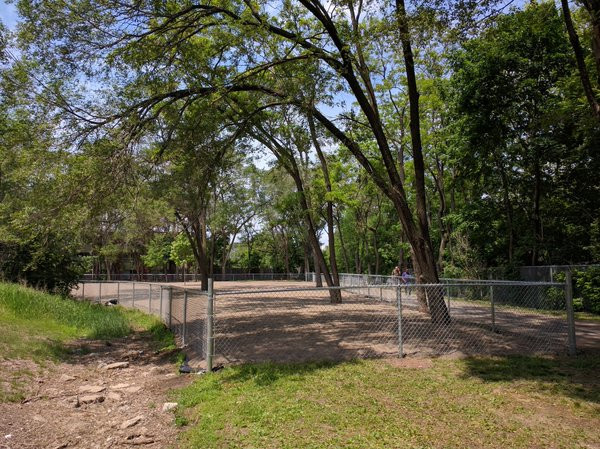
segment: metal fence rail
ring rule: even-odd
[[[109,276],[105,274],[85,274],[82,279],[84,281],[130,281],[141,282],[164,283],[175,282],[201,282],[201,276],[196,273],[114,273]],[[292,280],[305,281],[312,280],[312,273],[271,273],[216,273],[211,276],[216,281],[277,281]]]
[[[274,287],[254,289],[236,287],[214,290],[212,278],[207,293],[195,288],[136,282],[83,282],[74,295],[104,303],[113,300],[126,307],[135,308],[159,316],[189,351],[204,360],[209,369],[216,363],[238,363],[267,361],[290,362],[400,356],[435,356],[452,353],[493,355],[518,354],[527,355],[540,354],[575,353],[575,337],[570,284],[496,281],[458,281],[427,285],[401,284],[401,279],[381,277],[381,283],[369,283],[371,279],[360,275],[342,277],[340,287],[320,288],[303,286],[283,288]]]

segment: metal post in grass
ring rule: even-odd
[[[159,316],[162,321],[163,302],[163,295],[164,287],[162,286],[160,286],[160,291],[159,310]]]
[[[82,299],[85,299],[85,283],[86,282],[82,281]]]
[[[207,338],[206,345],[206,356],[207,372],[211,372],[213,365],[213,347],[214,341],[213,328],[214,298],[213,283],[213,279],[209,277],[208,282],[207,314],[206,323],[206,327],[207,331],[206,334]]]
[[[117,281],[117,302],[120,303],[120,283],[121,282]]]
[[[188,291],[184,289],[183,310],[183,319],[182,338],[182,342],[184,346],[186,345],[187,329],[187,309],[188,295]]]
[[[573,303],[572,275],[572,273],[569,269],[565,274],[565,294],[567,314],[568,336],[568,353],[571,357],[576,355],[576,342],[575,325]]]
[[[148,314],[152,314],[152,286],[150,283],[149,287],[149,291],[148,306]]]
[[[396,285],[396,289],[397,311],[398,315],[397,319],[398,323],[398,354],[399,358],[403,358],[403,347],[402,324],[402,304],[401,289],[400,285]]]
[[[135,308],[135,282],[132,282],[132,309]]]
[[[491,312],[492,328],[492,332],[496,332],[495,308],[494,291],[493,284],[489,286],[489,291],[491,307]]]
[[[98,285],[99,285],[98,296],[98,303],[101,303],[102,299],[102,282],[100,281]]]
[[[168,318],[168,328],[171,329],[172,327],[172,295],[173,291],[172,287],[168,287],[168,309],[169,313]]]

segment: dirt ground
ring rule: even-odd
[[[177,430],[174,424],[173,412],[162,408],[169,400],[166,393],[171,389],[185,385],[192,380],[192,375],[178,375],[170,354],[155,354],[150,343],[145,337],[134,335],[129,338],[112,340],[109,347],[104,341],[78,341],[73,349],[76,354],[69,361],[55,364],[48,362],[41,366],[29,361],[0,360],[1,373],[28,372],[25,399],[19,403],[0,403],[0,449],[43,448],[55,449],[72,448],[92,449],[101,448],[128,448],[138,446],[148,448],[166,448],[175,446]]]
[[[298,362],[317,360],[346,360],[354,358],[397,357],[399,352],[398,319],[395,288],[354,288],[344,291],[342,304],[331,304],[327,291],[309,290],[311,283],[292,281],[239,281],[215,283],[216,296],[214,305],[215,363],[230,364],[261,361]],[[402,292],[402,349],[405,356],[424,358],[443,355],[508,355],[564,354],[568,351],[566,318],[524,309],[496,306],[493,326],[489,304],[450,298],[450,312],[453,322],[449,325],[434,325],[428,315],[419,312],[414,289]],[[158,285],[123,283],[117,288],[117,284],[104,284],[100,293],[98,284],[86,284],[85,296],[92,299],[120,297],[121,304],[158,314],[160,310],[192,357],[195,366],[202,367],[206,350],[206,296],[200,293],[198,283],[161,284],[172,286],[172,302],[169,310],[166,291]],[[600,349],[600,322],[581,321],[576,323],[578,349],[585,352]],[[184,287],[188,289],[187,296],[186,324],[183,326],[184,306]]]

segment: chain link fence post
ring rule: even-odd
[[[159,310],[159,316],[162,322],[163,318],[163,314],[162,316],[163,310],[163,293],[164,287],[162,286],[160,286],[160,291]]]
[[[490,285],[489,289],[491,308],[491,314],[492,328],[492,332],[495,333],[497,332],[496,327],[495,311],[495,307],[494,290],[493,285]]]
[[[172,303],[173,291],[172,287],[168,287],[168,328],[172,330]]]
[[[188,295],[188,291],[184,290],[183,312],[182,336],[182,343],[184,347],[186,345],[187,329],[187,311]]]
[[[575,325],[573,303],[572,273],[570,269],[565,272],[565,295],[567,316],[568,336],[568,353],[571,357],[576,355],[576,344]]]
[[[207,328],[206,337],[207,338],[206,345],[206,356],[207,372],[212,372],[213,364],[213,347],[214,341],[213,328],[214,298],[213,283],[213,279],[209,277],[208,282],[208,290],[207,313],[207,323],[206,330]]]
[[[397,283],[396,290],[397,313],[398,315],[397,319],[398,323],[398,357],[403,359],[403,346],[402,323],[402,303],[401,286]]]

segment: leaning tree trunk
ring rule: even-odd
[[[585,61],[583,51],[577,33],[573,24],[569,7],[568,0],[561,0],[563,15],[569,38],[575,57],[583,89],[589,105],[596,119],[600,120],[600,104],[595,95],[594,90],[591,84],[589,75]],[[598,55],[598,59],[600,60],[600,55]]]
[[[339,286],[339,277],[337,264],[336,251],[334,228],[334,223],[333,200],[329,199],[327,202],[327,210],[326,217],[328,238],[331,274],[332,278],[333,286]],[[332,188],[327,163],[318,140],[313,117],[309,113],[308,120],[311,137],[317,153],[320,162],[326,188],[326,191],[331,194]],[[335,299],[332,295],[332,302],[338,303],[342,303],[341,290],[337,290]]]
[[[412,247],[415,258],[420,270],[420,278],[416,280],[420,283],[439,283],[437,266],[429,233],[425,187],[425,169],[420,131],[419,102],[419,93],[417,88],[414,59],[411,46],[407,14],[404,0],[396,0],[396,10],[406,72],[409,101],[410,127],[415,177],[417,227],[406,230]],[[443,298],[443,289],[438,287],[427,290],[427,298],[432,321],[436,323],[450,323],[450,316]],[[404,209],[403,204],[396,204],[397,209]],[[399,210],[400,214],[405,215],[405,210]],[[405,225],[412,221],[407,219]]]
[[[307,228],[308,242],[312,248],[315,259],[315,272],[319,266],[322,271],[323,276],[328,287],[334,287],[333,280],[326,262],[317,237],[316,228],[311,213],[299,168],[295,157],[289,150],[285,148],[265,130],[260,127],[260,125],[255,125],[258,132],[253,135],[256,139],[270,149],[277,159],[292,178],[296,186],[299,197],[300,206],[303,213],[303,218]],[[340,291],[336,289],[329,290],[331,303],[341,303],[341,298]],[[316,273],[318,282],[320,282],[320,274]]]

